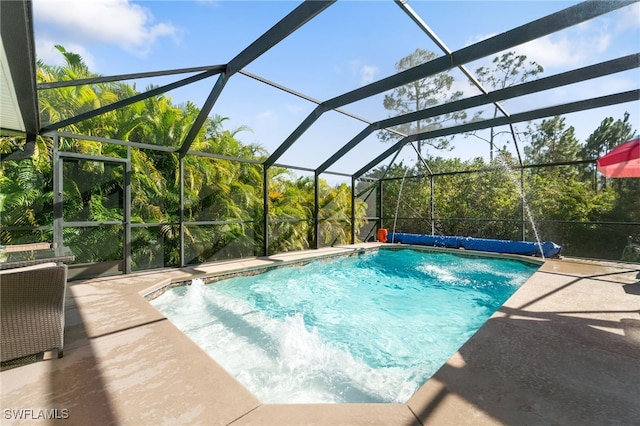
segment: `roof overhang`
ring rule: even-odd
[[[0,46],[0,135],[26,134],[28,140],[34,139],[39,129],[39,121],[38,102],[36,86],[36,64],[31,0],[21,0],[19,1],[0,1],[0,31],[2,42]]]

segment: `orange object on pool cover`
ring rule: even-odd
[[[616,147],[607,154],[597,160],[597,164],[598,170],[605,176],[611,178],[640,177],[640,135],[633,139]]]

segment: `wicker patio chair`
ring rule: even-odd
[[[64,322],[65,314],[64,310],[67,276],[67,266],[53,263],[46,263],[37,265],[0,271],[0,315],[1,319],[0,356],[2,362],[51,350],[57,350],[58,359],[62,357],[63,353],[64,331]]]

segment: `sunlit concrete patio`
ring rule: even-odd
[[[264,405],[150,305],[142,295],[165,284],[219,272],[351,251],[376,244],[362,244],[183,268],[70,282],[66,308],[65,356],[61,359],[45,359],[1,371],[2,424],[45,424],[34,418],[41,409],[65,418],[53,421],[67,424],[166,424],[347,425],[580,424],[638,424],[640,409],[640,265],[567,259],[547,261],[505,304],[406,404]],[[17,415],[27,416],[27,421],[16,419]]]

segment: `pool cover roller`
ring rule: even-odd
[[[539,244],[535,242],[518,241],[474,238],[470,237],[446,236],[439,236],[424,234],[394,233],[389,233],[386,237],[387,243],[399,243],[451,248],[462,248],[470,250],[499,253],[540,256],[540,247],[545,258],[550,258],[557,257],[562,247],[552,242],[543,242]]]

